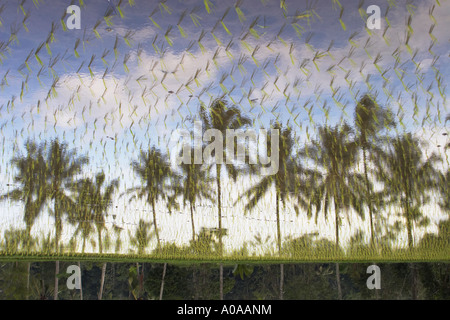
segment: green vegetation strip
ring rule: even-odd
[[[388,262],[450,262],[449,250],[443,250],[438,251],[416,250],[412,252],[404,251],[400,251],[390,254],[374,254],[346,255],[330,254],[304,255],[303,257],[271,256],[267,257],[255,256],[227,256],[223,257],[213,256],[204,256],[186,255],[182,257],[168,254],[132,255],[104,254],[76,254],[44,255],[39,253],[27,254],[16,254],[10,255],[0,251],[0,262],[30,261],[34,262],[43,261],[84,261],[107,262],[138,262],[161,263],[184,264],[217,263],[234,263],[277,264],[284,263],[288,264],[295,263],[328,263],[332,262],[347,263]]]

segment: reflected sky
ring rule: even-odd
[[[0,5],[0,61],[1,93],[0,97],[1,193],[9,191],[15,173],[9,161],[13,155],[24,151],[23,145],[28,137],[43,142],[58,137],[91,159],[82,176],[93,176],[102,169],[109,180],[120,178],[119,193],[140,183],[129,165],[141,151],[153,144],[169,154],[176,149],[169,141],[176,128],[193,129],[189,120],[198,116],[199,104],[209,105],[212,99],[222,95],[254,120],[252,127],[257,129],[278,121],[292,125],[297,138],[297,149],[314,137],[318,126],[346,121],[353,124],[354,106],[365,92],[374,93],[380,105],[388,106],[400,120],[397,129],[384,133],[392,136],[408,130],[429,143],[423,154],[439,153],[443,159],[441,170],[449,168],[445,117],[449,112],[447,100],[450,50],[448,32],[450,5],[449,1],[363,1],[360,7],[356,1],[281,1],[256,0],[234,1],[120,1],[97,1],[77,3],[81,8],[81,29],[63,29],[70,15],[65,12],[70,1],[44,1],[8,2]],[[274,192],[268,194],[252,213],[243,215],[243,203],[232,206],[243,190],[257,181],[258,177],[243,178],[235,185],[223,176],[224,227],[230,231],[225,243],[231,251],[252,240],[257,233],[276,239]],[[162,240],[183,244],[191,238],[189,209],[168,214],[164,203],[157,205]],[[110,226],[116,223],[125,229],[122,235],[125,239],[142,217],[150,219],[150,206],[131,202],[116,196],[106,221]],[[289,204],[283,211],[281,235],[294,237],[318,231],[322,237],[334,239],[333,221],[321,221],[316,225],[304,215],[296,216]],[[1,203],[1,234],[10,227],[24,227],[21,204]],[[215,204],[203,203],[196,210],[196,226],[216,227]],[[360,228],[369,235],[368,224],[350,213],[351,226],[345,219],[341,229],[343,244]],[[437,231],[436,223],[445,216],[432,198],[425,211],[432,221],[430,227],[414,230],[417,238],[426,231]],[[378,5],[381,12],[381,29],[372,31],[366,28],[368,5]],[[33,231],[37,235],[53,231],[53,219],[44,213],[36,222]],[[63,232],[66,242],[71,236],[73,228],[65,223]],[[406,243],[406,230],[398,239]],[[395,219],[394,214],[387,214],[388,219]],[[389,212],[399,211],[394,206]]]

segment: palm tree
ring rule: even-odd
[[[437,188],[439,183],[439,175],[433,166],[440,159],[434,152],[424,161],[421,149],[421,141],[410,133],[406,133],[401,136],[394,138],[388,146],[388,152],[377,151],[379,155],[376,160],[377,176],[384,184],[385,191],[390,203],[399,205],[403,210],[403,216],[406,221],[408,248],[412,251],[414,244],[412,230],[412,226],[420,217],[420,207],[428,201],[427,191],[432,190]],[[417,299],[417,267],[415,263],[411,263],[410,267],[412,271],[412,279],[411,288],[413,300]]]
[[[450,180],[450,171],[448,168],[447,171],[445,175],[441,173],[440,176],[440,182],[438,186],[440,192],[442,196],[442,200],[439,204],[442,209],[443,210],[449,213],[450,213],[450,194],[449,190]]]
[[[406,221],[408,248],[412,250],[413,246],[412,224],[420,217],[417,213],[421,205],[428,201],[427,191],[436,189],[439,184],[439,176],[433,165],[441,159],[434,153],[433,153],[424,161],[421,146],[422,142],[410,133],[405,133],[403,135],[393,138],[386,151],[379,149],[375,160],[377,177],[384,183],[384,191],[387,196],[388,200],[391,204],[398,204],[402,209],[402,215]]]
[[[275,187],[275,204],[276,206],[275,211],[277,226],[277,248],[280,255],[282,247],[281,247],[280,214],[280,209],[279,207],[280,201],[285,205],[286,199],[295,193],[295,197],[306,191],[303,187],[304,185],[300,183],[300,174],[304,171],[294,159],[293,153],[294,141],[291,128],[274,124],[271,129],[279,130],[280,143],[279,144],[279,150],[271,150],[271,152],[278,152],[279,166],[278,172],[273,175],[267,175],[260,179],[258,183],[244,192],[243,197],[247,198],[248,202],[245,206],[245,212],[252,210],[265,195],[270,191],[273,186]],[[297,213],[299,205],[306,208],[306,203],[299,196],[299,201],[295,204]],[[271,145],[271,138],[269,135],[267,144]]]
[[[130,234],[130,239],[131,245],[136,246],[138,250],[138,255],[142,256],[145,252],[145,250],[149,244],[151,239],[157,232],[151,231],[150,232],[152,224],[141,219],[140,218],[139,223],[134,236]],[[139,265],[140,264],[136,263],[136,273],[138,281],[139,287],[139,291],[138,296],[141,297],[142,293],[143,282],[143,278],[144,274],[142,269],[139,273]]]
[[[102,231],[105,227],[105,215],[108,210],[112,204],[112,198],[117,188],[119,183],[118,179],[113,180],[106,186],[104,186],[105,178],[104,172],[100,172],[96,177],[95,184],[92,184],[93,189],[91,203],[94,219],[98,234],[99,252],[101,255],[103,250]],[[104,192],[101,190],[104,189]]]
[[[94,189],[93,196],[94,194],[93,209],[94,219],[96,226],[98,234],[99,249],[99,253],[102,254],[103,248],[102,235],[102,231],[105,227],[105,215],[112,203],[112,197],[115,191],[118,187],[118,183],[119,183],[117,179],[112,180],[105,188],[104,192],[102,194],[102,190],[105,179],[105,175],[103,171],[96,176],[96,181],[93,189]],[[98,296],[98,300],[102,299],[104,283],[105,276],[107,263],[105,261],[102,266],[100,289]]]
[[[251,124],[250,118],[243,116],[240,109],[235,106],[228,107],[227,102],[223,99],[219,98],[212,101],[212,102],[208,109],[202,104],[199,113],[203,126],[203,130],[214,129],[219,130],[224,136],[227,129],[239,129],[247,125]],[[221,200],[221,174],[222,164],[216,162],[216,174],[217,196],[218,217],[219,243],[219,254],[221,257],[223,253],[222,234],[222,218],[221,211],[222,207]],[[227,163],[224,166],[227,172],[230,174],[234,181],[237,179],[237,170],[235,166]],[[223,300],[223,264],[220,264],[220,299]],[[223,148],[224,156],[223,158],[226,158],[227,148]]]
[[[163,268],[162,281],[161,279],[160,293],[159,300],[162,300],[164,287],[165,275],[166,275],[167,263],[164,263]]]
[[[315,220],[317,224],[318,215],[322,208],[322,203],[324,203],[323,214],[327,220],[328,212],[331,203],[334,204],[335,224],[335,247],[337,252],[339,249],[339,227],[341,223],[340,212],[352,208],[363,218],[357,190],[363,190],[364,180],[361,175],[353,172],[352,169],[357,160],[357,143],[350,139],[353,132],[350,126],[345,123],[340,128],[337,124],[334,128],[327,126],[318,128],[318,140],[312,140],[311,144],[304,149],[301,154],[316,164],[320,168],[317,173],[318,183],[311,191],[309,214],[314,206],[315,210]],[[337,262],[336,267],[336,277],[338,289],[338,298],[342,300],[342,295],[340,284],[339,264]]]
[[[56,252],[59,252],[59,242],[62,230],[62,216],[65,212],[71,218],[74,213],[69,209],[73,209],[74,203],[70,196],[66,194],[66,188],[72,187],[75,184],[74,177],[81,172],[83,166],[88,163],[89,159],[85,156],[77,156],[75,149],[69,150],[68,151],[66,143],[60,143],[58,139],[52,141],[48,152],[47,161],[47,175],[48,183],[46,187],[47,191],[46,195],[48,200],[53,201],[53,214],[55,218],[55,246]]]
[[[17,168],[18,172],[14,178],[14,185],[19,185],[21,186],[0,196],[0,201],[8,199],[15,201],[20,201],[25,203],[24,210],[24,219],[26,226],[27,250],[30,245],[31,233],[32,226],[40,213],[44,204],[43,189],[42,187],[45,182],[45,168],[43,154],[43,147],[30,140],[26,140],[25,146],[27,154],[24,156],[19,155],[14,157],[10,162]]]
[[[208,186],[215,180],[207,174],[206,170],[203,170],[201,164],[195,164],[194,161],[195,148],[191,147],[191,154],[192,158],[190,164],[181,163],[182,177],[183,184],[182,182],[179,186],[180,190],[176,191],[182,194],[183,198],[183,206],[186,206],[186,202],[189,202],[189,206],[191,215],[192,235],[192,240],[195,241],[194,212],[197,199],[204,199],[212,201],[213,199],[212,191]]]
[[[233,275],[236,276],[240,275],[238,276],[242,279],[240,280],[244,280],[245,277],[250,277],[253,272],[254,268],[254,266],[253,265],[245,264],[236,264],[233,270]]]
[[[137,247],[138,256],[139,255],[143,255],[151,240],[155,234],[154,229],[152,232],[151,229],[152,225],[151,222],[146,222],[141,218],[139,221],[138,226],[136,230],[134,235],[129,234],[130,240],[131,245]],[[154,223],[153,226],[154,228]]]
[[[362,150],[363,158],[363,167],[365,182],[365,201],[367,205],[369,213],[369,217],[371,237],[371,245],[375,246],[374,234],[373,217],[374,205],[373,188],[368,176],[368,165],[367,152],[375,149],[371,147],[377,143],[377,134],[384,129],[395,125],[392,114],[388,109],[383,108],[377,104],[374,98],[370,95],[366,93],[357,104],[355,108],[355,126],[357,133],[356,140]]]
[[[112,202],[112,197],[118,185],[118,180],[116,179],[112,181],[105,187],[103,186],[105,181],[105,175],[103,171],[102,173],[97,174],[94,182],[89,178],[84,179],[79,182],[77,188],[77,201],[78,205],[77,212],[79,213],[78,222],[78,227],[73,235],[76,236],[78,230],[81,231],[83,238],[82,252],[84,252],[86,239],[94,230],[93,225],[95,224],[98,234],[99,252],[101,255],[103,250],[102,239],[102,231],[105,227],[105,215]],[[101,301],[103,291],[103,287],[106,269],[106,261],[102,267],[102,272],[100,289],[98,297]]]
[[[339,248],[339,228],[341,221],[339,214],[341,210],[355,209],[358,214],[363,218],[358,192],[364,184],[364,180],[361,175],[351,171],[357,160],[357,143],[351,139],[352,131],[351,127],[344,123],[341,128],[337,125],[333,128],[327,126],[318,128],[319,140],[312,140],[311,144],[300,153],[310,160],[312,160],[318,166],[320,171],[317,171],[318,184],[314,187],[311,194],[310,209],[315,207],[315,220],[317,224],[318,215],[322,208],[322,201],[324,204],[323,213],[326,219],[331,202],[334,206],[335,212],[335,247]]]
[[[60,143],[58,139],[54,139],[51,143],[47,156],[46,167],[47,184],[43,187],[45,198],[49,201],[53,201],[53,210],[50,210],[55,219],[55,253],[59,253],[59,242],[62,230],[62,215],[65,213],[69,215],[69,219],[73,221],[74,209],[74,202],[66,193],[65,189],[74,187],[74,177],[81,172],[83,166],[89,162],[87,156],[77,156],[75,149],[67,150],[67,143]],[[59,261],[55,261],[55,282],[54,299],[58,300],[58,285]]]
[[[82,179],[78,184],[76,189],[77,193],[75,201],[76,201],[77,205],[75,209],[74,219],[70,221],[77,223],[77,225],[73,235],[74,240],[81,232],[82,242],[82,253],[86,252],[85,251],[86,241],[95,230],[94,225],[94,215],[93,215],[91,203],[93,191],[93,187],[92,183],[90,179]]]
[[[148,152],[140,151],[139,160],[132,161],[132,167],[135,172],[140,178],[143,184],[142,186],[130,188],[125,192],[128,194],[135,194],[129,198],[129,202],[135,199],[145,199],[148,204],[152,206],[154,231],[157,239],[157,250],[161,249],[160,239],[157,225],[156,214],[156,203],[159,199],[171,201],[168,192],[173,191],[174,187],[170,185],[170,179],[174,177],[174,175],[171,169],[166,155],[162,153],[158,148],[151,147]]]
[[[278,124],[274,124],[271,129],[279,130],[280,141],[278,150],[270,150],[271,153],[278,152],[279,167],[277,173],[273,175],[266,175],[254,186],[245,191],[243,196],[249,199],[245,207],[245,212],[251,211],[265,195],[275,187],[275,211],[277,227],[277,246],[278,252],[281,256],[282,244],[282,240],[280,226],[280,201],[285,205],[286,199],[294,195],[298,200],[294,205],[298,215],[298,206],[306,208],[306,203],[302,196],[307,193],[306,185],[302,181],[301,174],[306,172],[294,159],[293,153],[294,143],[294,139],[292,135],[292,129],[289,127],[284,127]],[[284,265],[280,263],[280,299],[283,299]],[[271,145],[271,137],[268,137],[267,146]]]
[[[202,104],[200,107],[200,116],[203,126],[203,130],[214,129],[219,130],[225,137],[227,129],[231,129],[236,130],[252,123],[250,118],[243,116],[240,109],[235,106],[227,106],[227,102],[223,99],[219,98],[212,101],[208,109]],[[222,207],[221,202],[221,174],[222,164],[216,162],[216,178],[217,192],[218,214],[218,223],[219,233],[222,229],[222,220],[221,211]],[[236,180],[238,172],[237,167],[228,163],[223,166],[229,175],[230,174],[233,179]],[[220,255],[222,255],[223,246],[222,245],[222,237],[219,235],[219,247]],[[223,158],[227,158],[227,151],[226,146],[223,149]]]
[[[39,215],[45,202],[41,186],[45,184],[45,167],[43,155],[43,147],[30,140],[26,140],[25,147],[27,152],[26,156],[15,156],[10,162],[17,168],[18,172],[14,179],[14,185],[19,184],[20,187],[0,196],[0,201],[8,199],[25,202],[24,211],[24,220],[26,225],[25,238],[26,239],[22,249],[31,250],[35,243],[32,238],[31,233],[32,226]],[[31,264],[28,262],[28,280],[30,276],[29,272]]]
[[[172,207],[176,205],[175,201],[177,189],[176,182],[178,182],[176,176],[172,171],[167,156],[155,147],[151,147],[148,152],[141,151],[138,161],[132,161],[132,167],[141,179],[144,185],[139,187],[131,188],[125,193],[135,193],[129,200],[145,198],[148,204],[152,205],[154,230],[157,240],[157,250],[160,251],[161,247],[159,234],[156,219],[156,200],[167,200],[167,206],[170,212]],[[147,234],[147,228],[142,219],[139,223],[138,236],[131,241],[138,244],[138,255],[140,250],[139,248],[139,238]],[[140,288],[142,288],[143,276],[143,269],[139,276],[139,269],[137,266],[137,271],[140,281]],[[176,194],[169,195],[169,191]]]
[[[3,240],[1,243],[3,251],[10,253],[18,253],[19,248],[33,249],[37,247],[38,243],[38,239],[33,237],[27,237],[27,231],[22,229],[15,229],[11,227],[9,230],[4,230]]]

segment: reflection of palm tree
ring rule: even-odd
[[[161,279],[160,293],[159,300],[162,300],[164,287],[165,275],[166,275],[167,263],[164,263],[163,268],[162,281]]]
[[[440,160],[438,156],[433,153],[425,162],[422,158],[422,153],[420,149],[421,141],[410,133],[407,133],[394,139],[388,147],[388,151],[384,152],[378,151],[379,155],[376,160],[377,174],[378,178],[384,182],[385,191],[391,203],[399,204],[403,211],[403,215],[406,220],[408,243],[408,247],[411,251],[414,245],[412,231],[412,225],[420,216],[420,206],[428,201],[427,192],[431,189],[435,189],[439,181],[437,172],[433,167],[436,162]],[[412,281],[411,288],[413,301],[417,299],[417,285],[418,277],[416,264],[412,263],[410,266],[412,270]]]
[[[333,128],[327,127],[319,127],[319,140],[313,140],[310,146],[302,152],[306,157],[315,162],[323,173],[318,185],[312,190],[310,206],[315,207],[315,219],[317,223],[318,214],[322,207],[322,202],[324,202],[323,212],[326,219],[331,201],[334,205],[335,213],[335,246],[339,249],[339,228],[341,221],[339,214],[341,210],[353,208],[361,215],[361,208],[358,201],[359,199],[357,191],[360,190],[364,182],[362,176],[351,171],[357,159],[357,144],[353,141],[348,140],[352,132],[351,128],[346,123],[340,128],[337,126]]]
[[[38,297],[39,300],[48,300],[52,295],[53,297],[54,293],[51,287],[47,284],[44,283],[46,282],[42,279],[38,280],[35,280],[33,284],[33,291],[34,295]]]
[[[297,173],[299,174],[301,169],[299,165],[294,161],[292,153],[294,144],[294,140],[291,133],[292,132],[291,128],[281,127],[275,124],[272,128],[280,131],[280,137],[279,150],[271,150],[271,152],[278,152],[279,166],[278,172],[273,175],[269,175],[265,176],[254,186],[245,191],[244,196],[249,199],[247,204],[245,206],[245,211],[252,210],[263,197],[270,191],[272,186],[275,186],[276,206],[275,215],[276,213],[277,233],[277,246],[279,254],[281,254],[281,242],[280,219],[280,215],[279,204],[281,200],[284,204],[287,197],[295,190],[299,192],[303,190],[298,189]],[[270,137],[268,137],[267,145],[271,145]]]
[[[174,203],[175,196],[169,196],[168,191],[176,191],[176,189],[171,183],[170,179],[175,177],[171,169],[166,155],[162,153],[158,148],[151,147],[148,152],[141,151],[138,161],[132,161],[132,167],[141,179],[144,185],[140,187],[131,188],[126,191],[128,194],[135,193],[130,199],[130,201],[135,198],[141,199],[144,198],[152,207],[154,232],[157,239],[157,251],[161,249],[160,239],[156,219],[156,201],[159,199],[168,200],[168,204],[169,212]],[[148,242],[153,235],[149,233],[149,225],[141,219],[139,225],[136,236],[130,240],[138,246],[138,254],[142,254],[144,249],[148,244]],[[139,287],[141,292],[143,280],[143,269],[139,275],[139,270],[137,266],[136,270],[140,280]]]
[[[222,99],[215,99],[207,110],[204,105],[201,105],[200,110],[200,115],[203,126],[203,130],[214,129],[219,130],[225,137],[227,129],[237,130],[247,125],[251,124],[251,120],[248,118],[242,115],[240,109],[235,106],[228,107],[226,101]],[[222,229],[222,220],[221,211],[222,207],[221,202],[221,174],[222,164],[216,162],[216,178],[217,190],[218,212],[218,223],[219,233]],[[236,166],[228,163],[224,165],[225,169],[235,181],[238,172]],[[219,235],[219,249],[221,255],[223,250],[222,243],[222,237]],[[223,159],[226,159],[227,155],[226,145],[223,149]]]
[[[312,191],[310,206],[315,208],[315,219],[317,224],[318,214],[322,207],[322,202],[324,202],[323,212],[326,220],[330,204],[334,203],[335,219],[335,247],[337,252],[339,248],[339,228],[341,221],[339,214],[342,209],[346,210],[352,207],[361,215],[361,209],[358,200],[358,190],[362,190],[364,183],[362,176],[351,171],[357,159],[357,145],[354,141],[348,140],[352,132],[351,128],[345,123],[341,128],[337,126],[333,128],[327,127],[320,127],[318,132],[319,136],[319,140],[312,140],[311,144],[301,153],[318,165],[323,173],[318,183]],[[338,298],[342,299],[342,294],[340,286],[339,264],[336,264],[336,276],[338,288]]]
[[[245,277],[250,277],[253,272],[254,268],[254,266],[253,265],[245,264],[236,264],[232,272],[234,276],[238,276],[242,279],[240,280],[244,280]]]
[[[35,237],[29,236],[26,230],[20,230],[12,228],[4,231],[3,240],[2,244],[3,250],[9,253],[17,253],[20,247],[24,251],[24,249],[31,250],[37,247],[38,241]]]
[[[5,194],[0,196],[0,200],[10,199],[14,201],[22,201],[25,203],[24,212],[24,219],[26,226],[26,237],[28,238],[26,248],[30,245],[29,241],[31,238],[31,229],[36,219],[41,211],[44,204],[43,190],[42,185],[44,184],[45,176],[45,169],[42,145],[38,146],[35,142],[27,141],[25,145],[27,153],[26,156],[14,156],[11,162],[17,168],[18,172],[14,179],[14,183],[21,186]]]
[[[98,234],[99,249],[99,253],[102,254],[103,248],[102,235],[102,231],[105,227],[105,215],[107,211],[112,204],[112,197],[114,193],[118,186],[118,182],[117,178],[112,181],[106,186],[104,186],[105,174],[102,172],[96,176],[95,184],[92,184],[93,196],[91,204],[93,208],[93,213],[94,219]],[[101,192],[104,187],[104,193]]]
[[[221,234],[223,236],[227,234],[228,230],[226,228],[219,232],[218,228],[208,228],[202,227],[195,240],[190,240],[190,249],[192,254],[197,255],[207,256],[218,255],[219,249],[218,240]]]
[[[67,144],[54,140],[51,144],[48,154],[47,161],[47,172],[48,182],[46,195],[48,200],[53,200],[53,214],[55,218],[55,244],[56,252],[59,252],[59,242],[62,230],[62,214],[67,213],[70,217],[74,213],[69,211],[73,206],[73,201],[66,193],[65,188],[71,185],[75,176],[80,173],[83,166],[88,163],[88,158],[84,156],[77,156],[75,150],[67,150]]]
[[[24,219],[26,226],[26,230],[24,236],[25,241],[22,249],[31,250],[36,244],[31,235],[31,229],[40,212],[45,202],[45,198],[43,194],[41,186],[45,184],[45,164],[43,154],[43,149],[42,145],[37,146],[35,142],[28,140],[25,145],[28,154],[24,157],[19,155],[14,157],[11,162],[15,165],[19,172],[14,178],[14,183],[22,186],[0,196],[0,201],[8,198],[14,201],[25,201],[24,212]],[[29,277],[30,263],[28,263],[28,279]]]
[[[384,183],[385,193],[388,197],[391,203],[399,204],[403,210],[403,216],[406,220],[408,242],[408,246],[411,250],[413,246],[412,223],[419,218],[418,208],[427,201],[426,191],[435,188],[438,183],[437,173],[432,166],[440,159],[434,152],[426,161],[422,160],[422,153],[420,149],[420,140],[412,135],[410,132],[392,140],[387,151],[378,150],[376,158],[376,169],[377,177]]]
[[[83,180],[79,182],[77,187],[79,188],[75,199],[76,205],[73,209],[74,215],[72,222],[77,223],[75,231],[72,236],[71,242],[74,247],[76,247],[76,238],[80,232],[83,242],[81,248],[81,252],[84,253],[86,246],[86,239],[88,239],[94,231],[94,219],[89,201],[91,196],[92,189],[87,180]],[[82,280],[81,263],[82,262],[78,261],[78,267],[80,270],[80,300],[83,300],[83,287]]]
[[[76,198],[76,205],[73,222],[77,222],[77,225],[73,235],[74,240],[81,232],[82,242],[82,253],[86,252],[85,251],[86,241],[95,230],[94,227],[94,217],[92,212],[90,203],[92,196],[92,184],[90,179],[86,179],[79,182],[78,186],[78,190]]]
[[[183,172],[183,183],[179,192],[183,194],[183,204],[185,207],[187,200],[189,204],[191,216],[192,232],[192,240],[195,241],[194,213],[196,201],[197,199],[201,199],[212,200],[212,191],[209,186],[214,180],[207,174],[205,170],[202,170],[202,164],[194,164],[194,148],[191,148],[191,154],[192,158],[190,164],[186,164],[182,163],[181,168]]]
[[[138,226],[134,235],[130,235],[130,241],[131,245],[136,246],[138,250],[138,255],[142,256],[145,252],[145,250],[148,246],[152,238],[156,233],[150,231],[152,224],[148,222],[146,222],[142,219],[140,219]],[[144,273],[143,266],[141,272],[139,272],[139,266],[136,262],[136,272],[138,280],[139,287],[139,291],[138,295],[140,299],[142,294],[143,280]]]
[[[249,243],[253,246],[251,247],[260,247],[261,249],[265,247],[267,247],[268,244],[270,244],[270,235],[267,235],[264,239],[260,233],[256,233],[258,234],[254,235],[254,240]],[[269,250],[269,254],[272,254],[272,250]],[[265,252],[267,252],[266,250]]]
[[[247,190],[244,194],[249,200],[245,207],[245,211],[253,209],[262,198],[270,191],[272,186],[275,186],[276,206],[275,210],[277,227],[277,243],[278,253],[281,254],[281,244],[280,213],[279,204],[281,200],[285,204],[286,198],[295,192],[296,196],[299,200],[295,206],[298,213],[298,205],[306,206],[302,201],[302,196],[306,191],[303,185],[297,179],[303,169],[293,160],[293,151],[294,141],[291,128],[285,127],[275,124],[272,129],[279,130],[279,149],[270,151],[271,153],[278,152],[279,167],[276,174],[264,176],[256,185]],[[284,265],[280,263],[280,299],[283,299]],[[267,138],[267,146],[271,145],[271,137]]]
[[[235,106],[228,107],[225,100],[221,99],[215,99],[207,110],[204,105],[201,105],[200,110],[200,117],[204,127],[203,130],[214,129],[219,130],[224,136],[227,129],[239,129],[247,125],[251,124],[251,120],[248,118],[242,115],[240,109]],[[218,217],[218,228],[220,233],[219,238],[219,253],[222,257],[223,252],[222,235],[222,218],[221,211],[222,207],[221,200],[221,172],[222,164],[216,163],[216,175],[217,195]],[[237,168],[232,164],[228,164],[228,163],[223,166],[235,181],[237,177]],[[220,299],[223,300],[223,264],[220,264]],[[223,158],[226,158],[227,151],[225,146],[223,149]]]
[[[111,205],[111,200],[116,188],[118,187],[118,180],[114,180],[111,182],[104,188],[103,186],[105,179],[105,175],[103,171],[95,176],[95,183],[89,178],[83,179],[79,184],[78,200],[80,216],[79,225],[81,228],[83,236],[83,242],[82,253],[84,250],[86,237],[93,231],[92,227],[95,222],[98,234],[99,252],[101,255],[103,250],[101,231],[105,228],[105,214]],[[102,271],[99,295],[98,296],[101,301],[103,291],[103,287],[106,269],[106,261],[102,267]],[[105,190],[102,192],[103,187]]]
[[[450,194],[449,190],[450,180],[450,170],[447,170],[446,174],[441,174],[440,177],[441,180],[438,186],[440,192],[442,196],[442,200],[439,204],[442,209],[447,212],[450,213]]]
[[[151,224],[150,222],[146,222],[142,219],[140,219],[139,222],[138,227],[136,230],[134,235],[130,235],[130,241],[131,245],[137,247],[138,251],[138,255],[143,255],[150,242],[151,239],[155,233],[150,231],[151,229]]]
[[[152,206],[154,231],[157,239],[157,250],[161,248],[159,235],[156,218],[156,201],[159,199],[169,199],[167,193],[169,190],[169,180],[173,175],[167,158],[158,148],[151,147],[148,152],[141,151],[138,161],[134,160],[132,163],[132,167],[135,172],[140,178],[143,183],[143,186],[131,188],[126,191],[127,194],[135,193],[130,199],[130,201],[136,198],[140,199],[144,198],[148,204]]]
[[[122,247],[122,243],[121,236],[120,236],[123,229],[123,228],[119,226],[114,223],[113,226],[113,230],[116,237],[116,240],[114,249],[115,253],[121,252],[120,251]]]
[[[70,186],[70,184],[74,183],[73,179],[81,170],[84,164],[88,164],[88,158],[84,156],[77,157],[75,150],[67,150],[67,144],[54,140],[51,145],[47,155],[47,184],[44,188],[44,193],[46,198],[53,201],[53,214],[55,218],[55,246],[56,252],[59,252],[59,241],[62,230],[62,214],[68,213],[71,220],[74,213],[70,211],[74,206],[73,200],[66,194],[65,188]],[[58,285],[59,261],[56,261],[55,272],[55,284],[54,299],[58,300]]]
[[[368,163],[367,156],[367,151],[373,151],[372,147],[376,142],[376,137],[377,133],[384,129],[395,125],[391,112],[378,105],[370,95],[365,95],[357,104],[355,108],[355,128],[357,131],[357,141],[363,153],[363,166],[366,190],[365,199],[368,208],[369,214],[371,237],[371,245],[374,246],[374,232],[373,219],[374,203],[372,187],[368,177],[368,171],[367,167]]]

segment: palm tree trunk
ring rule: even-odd
[[[59,241],[61,226],[61,220],[59,216],[59,211],[57,207],[57,201],[55,196],[54,202],[55,226],[55,253],[59,253]],[[58,290],[59,279],[57,275],[59,274],[59,261],[55,261],[55,285],[54,300],[58,300]]]
[[[219,234],[219,255],[222,256],[223,254],[222,231],[222,227],[221,204],[221,177],[220,179],[221,166],[218,164],[216,164],[216,176],[217,188],[218,210],[218,220],[219,226],[218,224]],[[224,264],[220,263],[219,268],[219,292],[220,300],[223,300],[223,265]]]
[[[405,215],[407,228],[408,246],[408,247],[411,251],[413,248],[412,230],[410,213],[409,204],[409,194],[406,183],[405,184],[405,196],[406,194],[405,201]]]
[[[106,271],[107,263],[105,263],[107,262],[103,263],[102,268],[101,279],[100,288],[98,296],[98,300],[102,300],[103,291],[104,287],[104,283]]]
[[[413,247],[412,233],[412,230],[410,218],[409,211],[409,206],[410,205],[406,204],[406,216],[407,228],[408,246],[408,247],[411,251]]]
[[[284,299],[284,264],[280,264],[280,286],[279,299],[282,300]]]
[[[338,208],[335,201],[335,245],[336,253],[338,252],[339,246],[339,213]]]
[[[338,293],[338,300],[342,300],[342,292],[340,280],[340,270],[339,263],[336,263],[336,278]]]
[[[223,300],[223,264],[221,263],[219,267],[220,284],[219,292],[220,294],[220,300]]]
[[[141,275],[139,269],[139,263],[136,263],[137,278],[138,282],[138,292],[136,300],[137,298],[137,300],[141,298]]]
[[[221,166],[218,164],[216,164],[216,177],[217,189],[218,209],[218,219],[219,239],[219,254],[221,257],[223,253],[222,234],[222,228],[221,203],[221,183],[220,172]]]
[[[192,234],[192,240],[194,243],[195,239],[195,232],[194,221],[194,217],[193,206],[191,202],[190,201],[190,206],[191,218]]]
[[[55,261],[55,277],[54,294],[54,300],[58,300],[58,283],[59,277],[58,279],[59,269],[59,261]]]
[[[279,255],[281,255],[281,234],[280,223],[279,204],[279,194],[277,190],[276,193],[276,213],[277,231],[277,246]]]
[[[159,299],[162,300],[163,294],[164,284],[166,271],[167,265],[167,263],[164,263],[163,269],[163,273],[162,278],[160,290],[160,295]]]
[[[156,219],[156,210],[155,205],[156,207],[155,201],[156,200],[152,199],[152,205],[153,217],[153,221],[155,232],[155,233],[157,240],[157,249],[159,250],[161,247],[159,235]]]
[[[31,241],[31,229],[32,227],[30,223],[27,223],[26,228],[27,239],[26,240],[26,250],[29,251],[30,251]]]
[[[366,197],[368,202],[369,216],[370,225],[371,237],[371,243],[372,247],[375,247],[374,234],[373,219],[372,202],[371,191],[370,193],[368,174],[367,166],[366,147],[364,144],[362,148],[363,150],[363,160],[364,170],[366,189]]]
[[[193,280],[194,296],[194,300],[198,300],[199,296],[199,288],[197,280],[197,274],[196,270],[197,266],[195,265],[193,265],[193,276],[192,274]]]
[[[407,185],[405,181],[404,185],[405,189],[405,212],[407,228],[408,246],[409,250],[412,250],[413,248],[412,229],[410,216],[409,201],[409,190]],[[412,272],[411,287],[412,299],[415,300],[417,299],[417,271],[415,267],[414,263],[409,264]],[[406,181],[406,179],[403,180]]]
[[[79,278],[80,284],[80,300],[83,300],[82,282],[81,264],[79,260],[78,265],[80,272],[80,280]]]
[[[102,243],[101,232],[101,228],[98,228],[98,235],[99,249],[99,253],[102,254]]]
[[[336,200],[334,200],[335,208],[335,223],[336,241],[335,245],[336,255],[339,251],[339,212],[338,207],[336,203]],[[336,279],[338,294],[338,300],[342,300],[342,292],[340,278],[340,272],[339,263],[336,263]]]
[[[364,142],[362,147],[363,153],[363,161],[364,171],[366,190],[366,197],[368,206],[369,214],[369,219],[371,236],[370,243],[372,248],[375,249],[374,229],[373,222],[373,210],[372,205],[373,205],[371,192],[370,191],[368,173],[367,166],[366,145]],[[378,290],[375,290],[376,298],[378,301],[379,299],[379,295]],[[372,263],[375,264],[375,262]]]
[[[56,195],[54,201],[54,205],[55,225],[55,252],[58,253],[59,253],[59,246],[60,234],[62,229],[62,225],[61,219],[58,208],[57,204]]]
[[[144,276],[145,266],[145,262],[143,262],[142,265],[141,270],[140,285],[141,295],[141,299],[143,299],[144,291]]]
[[[112,289],[112,293],[114,292],[115,284],[115,264],[113,263],[111,263],[111,267],[112,279],[112,286],[111,284]]]
[[[85,235],[83,238],[82,249],[82,253],[86,252],[85,251],[86,237]]]
[[[418,278],[417,267],[416,263],[411,263],[410,266],[412,270],[412,281],[411,286],[412,300],[417,300],[418,296],[418,288],[417,286],[418,282]]]
[[[46,292],[45,287],[45,282],[42,278],[40,281],[41,281],[40,298],[40,300],[47,300]]]
[[[281,234],[280,223],[279,202],[279,193],[277,189],[276,192],[276,212],[277,232],[277,246],[279,255],[281,255]],[[284,265],[280,263],[280,281],[279,288],[280,290],[279,295],[279,299],[283,301],[284,281]]]
[[[27,294],[26,298],[27,300],[29,299],[29,295],[30,281],[30,272],[31,264],[32,263],[28,262],[27,267]]]

